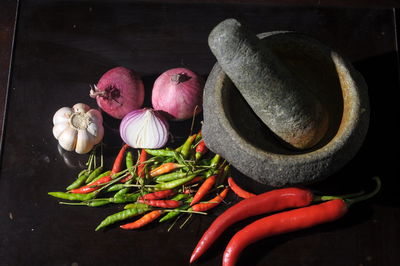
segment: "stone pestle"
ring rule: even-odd
[[[328,126],[328,113],[317,98],[307,88],[307,81],[303,80],[290,71],[270,49],[261,43],[258,37],[235,19],[228,19],[223,21],[214,28],[209,36],[208,42],[211,50],[223,70],[232,81],[253,111],[270,130],[289,147],[297,149],[308,149],[317,144],[325,136]]]

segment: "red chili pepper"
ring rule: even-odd
[[[162,210],[156,210],[152,211],[147,214],[146,214],[139,219],[134,222],[119,226],[121,227],[119,228],[126,229],[136,229],[144,226],[150,223],[160,217],[163,212]]]
[[[154,177],[171,172],[174,170],[179,168],[183,166],[181,165],[176,163],[170,162],[166,163],[165,163],[150,171],[150,176],[153,177]]]
[[[201,176],[197,176],[190,181],[184,184],[186,186],[191,185],[197,183],[202,180],[203,180],[203,177]]]
[[[120,180],[121,183],[124,183],[130,180],[131,178],[132,180],[132,175],[128,174],[126,177]]]
[[[181,206],[181,202],[180,201],[172,200],[157,200],[159,199],[154,200],[150,200],[138,199],[138,202],[146,204],[150,206],[164,208],[176,208]]]
[[[111,181],[112,179],[111,175],[108,175],[101,178],[86,185],[76,189],[71,190],[70,192],[73,193],[86,194],[94,191],[98,189],[98,187],[102,185]]]
[[[122,165],[124,157],[125,152],[129,146],[130,145],[124,144],[120,150],[115,160],[111,171],[113,175],[114,174],[120,172],[122,168]]]
[[[235,265],[242,250],[251,244],[257,241],[270,236],[285,233],[302,229],[337,220],[347,212],[348,208],[344,200],[340,199],[336,199],[319,204],[279,213],[260,219],[245,227],[234,235],[226,247],[223,257],[223,266],[231,266]]]
[[[284,188],[270,191],[241,201],[228,209],[220,215],[215,220],[203,235],[193,252],[190,261],[191,263],[198,259],[229,226],[239,221],[249,217],[290,208],[301,207],[309,205],[313,199],[312,193],[308,189],[294,188]]]
[[[215,207],[221,203],[225,198],[226,197],[229,190],[229,187],[226,187],[222,192],[208,202],[200,203],[194,205],[190,208],[194,211],[203,212],[211,209]]]
[[[215,183],[216,179],[216,176],[214,175],[206,179],[203,183],[199,188],[194,196],[192,201],[190,204],[190,206],[192,206],[197,203],[208,193]]]
[[[146,200],[150,200],[163,199],[170,197],[174,195],[175,195],[175,191],[171,189],[166,190],[158,191],[146,194],[140,197],[140,199]]]
[[[143,178],[145,174],[145,170],[144,172],[145,167],[145,163],[144,163],[147,159],[147,153],[145,149],[142,149],[140,154],[138,167],[137,168],[137,173],[138,177],[139,177]]]
[[[195,153],[196,151],[195,156],[196,160],[199,160],[203,154],[204,155],[208,150],[208,149],[205,144],[204,140],[201,140],[197,146],[196,145]]]
[[[290,208],[303,207],[307,206],[314,200],[323,201],[335,199],[339,199],[339,203],[330,203],[326,206],[334,205],[343,206],[343,200],[341,198],[346,196],[337,197],[333,196],[313,196],[310,190],[298,188],[284,188],[270,191],[241,201],[224,212],[215,220],[203,235],[192,254],[190,262],[193,262],[201,256],[224,231],[231,225],[246,218],[266,213],[274,212]],[[379,192],[381,185],[380,179],[375,176],[376,188],[371,193],[355,198],[344,199],[347,207],[354,203],[370,198]],[[322,208],[314,207],[322,212],[317,211],[311,212],[310,215],[320,216],[326,218],[328,214],[324,214],[325,210],[329,213],[335,207],[327,208]],[[297,223],[296,218],[286,220],[281,222],[277,218],[273,218],[277,220],[278,226],[277,233],[279,233],[279,224],[291,227],[290,222]],[[307,212],[302,212],[303,208],[298,210],[300,219],[302,214]],[[313,218],[309,218],[310,227],[314,221]],[[281,217],[289,217],[283,212]],[[340,208],[337,210],[340,215]],[[304,219],[308,219],[306,214]],[[228,258],[232,255],[227,255]]]
[[[234,181],[232,177],[229,177],[228,179],[228,183],[233,192],[238,196],[242,198],[250,198],[256,196],[256,194],[251,193],[243,189]]]

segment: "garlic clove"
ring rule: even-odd
[[[93,144],[98,144],[102,139],[104,135],[104,130],[103,126],[100,125],[95,123],[90,123],[87,129],[87,132],[92,135],[93,139]]]
[[[69,118],[72,114],[73,113],[73,109],[68,107],[62,107],[54,114],[53,119],[53,124],[55,125],[59,123],[61,123],[68,122]]]
[[[89,111],[90,109],[91,108],[87,105],[82,103],[78,103],[76,104],[71,108],[75,111],[73,112],[85,113]]]
[[[60,135],[58,139],[60,146],[64,149],[68,151],[72,151],[75,149],[76,143],[77,130],[73,129],[75,128],[67,127]]]
[[[86,113],[92,121],[94,121],[96,124],[104,122],[103,121],[103,119],[101,114],[98,110],[94,109],[89,110],[87,113]]]
[[[63,123],[59,122],[61,123],[56,123],[53,128],[53,134],[56,139],[60,139],[59,138],[63,131],[69,127],[69,125],[68,121],[67,121]]]
[[[75,150],[78,154],[83,154],[87,153],[92,149],[94,145],[93,140],[94,140],[92,136],[84,129],[77,131],[77,140]]]
[[[103,126],[98,126],[98,129],[96,138],[94,140],[94,144],[96,144],[100,143],[104,136],[104,130]]]
[[[90,123],[87,128],[88,133],[90,133],[95,139],[98,135],[98,126],[94,123]]]

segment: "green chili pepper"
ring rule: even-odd
[[[106,191],[108,192],[112,192],[119,191],[125,188],[125,184],[115,184],[113,185],[109,187],[108,187]]]
[[[67,190],[71,190],[80,187],[87,179],[89,175],[89,171],[86,169],[79,173],[78,178],[71,184],[65,189]]]
[[[175,151],[180,153],[182,149],[183,145],[180,146],[175,149]]]
[[[182,146],[182,148],[180,152],[182,155],[184,159],[188,158],[190,154],[191,148],[191,146],[196,136],[196,134],[189,136]]]
[[[148,205],[143,203],[135,202],[136,203],[131,203],[124,206],[124,209],[128,209],[137,208],[142,209],[140,208],[151,207],[149,206]]]
[[[172,219],[179,215],[181,212],[178,210],[184,210],[189,209],[187,208],[191,206],[188,204],[186,204],[180,207],[176,208],[176,210],[174,210],[170,211],[163,216],[159,221],[160,222],[164,222]]]
[[[115,203],[121,203],[136,202],[140,195],[140,193],[129,193],[131,194],[114,195],[113,199],[112,197],[112,202]]]
[[[187,194],[185,194],[181,193],[176,195],[170,200],[180,201],[184,199],[186,199],[190,196]]]
[[[103,228],[116,222],[124,220],[144,213],[151,209],[150,208],[149,206],[144,204],[140,204],[142,205],[138,205],[134,208],[132,208],[126,209],[122,211],[111,215],[107,217],[99,224],[95,230],[96,231],[97,231]]]
[[[196,137],[194,141],[195,145],[196,144],[202,140],[202,133],[200,130],[196,135]]]
[[[94,192],[85,194],[72,193],[60,192],[48,192],[48,194],[54,197],[70,200],[77,201],[86,201],[92,199],[97,193]]]
[[[128,192],[130,188],[129,187],[125,187],[125,185],[126,184],[131,184],[133,181],[133,179],[128,180],[126,183],[125,181],[125,184],[118,184],[118,185],[122,185],[122,189],[119,190],[114,196],[114,197],[118,197],[123,195],[127,193]]]
[[[103,166],[101,166],[99,167],[94,170],[93,171],[88,177],[89,178],[87,178],[85,183],[87,184],[94,180],[95,179],[101,174],[103,170]]]
[[[170,157],[165,159],[161,162],[164,163],[174,162],[175,160],[175,158],[172,158]]]
[[[198,174],[192,174],[188,176],[187,177],[178,179],[168,182],[164,183],[160,183],[154,186],[154,190],[161,190],[172,189],[180,186],[185,184],[185,183],[190,181]]]
[[[158,164],[163,163],[167,160],[172,160],[170,159],[174,160],[173,158],[164,156],[155,156],[153,157],[152,157],[148,160],[146,161],[149,163]]]
[[[128,151],[126,154],[126,166],[130,174],[133,176],[135,175],[133,167],[134,165],[133,160],[133,156],[132,152]]]
[[[206,178],[214,174],[215,171],[217,166],[221,159],[220,155],[218,154],[216,154],[212,159],[210,163],[211,170],[210,168],[206,173]]]
[[[216,167],[218,164],[221,158],[219,154],[216,154],[212,159],[210,163],[211,168],[212,167]]]
[[[92,201],[87,202],[87,206],[92,207],[99,207],[110,203],[110,201],[106,199],[102,200],[98,200]]]
[[[93,199],[95,200],[91,200],[78,203],[64,202],[60,202],[60,204],[69,205],[77,205],[84,206],[95,207],[99,207],[110,203],[110,200],[108,199]]]
[[[161,175],[154,179],[158,183],[168,182],[171,181],[186,177],[190,174],[194,174],[196,175],[200,173],[205,170],[199,170],[191,173],[187,172],[175,172],[162,175]]]
[[[154,156],[158,156],[173,157],[175,156],[176,152],[172,150],[158,149],[145,149],[147,153]]]

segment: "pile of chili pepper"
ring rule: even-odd
[[[133,229],[142,227],[158,219],[161,223],[176,218],[185,213],[196,214],[205,214],[209,210],[219,205],[226,197],[230,187],[225,185],[229,170],[229,165],[219,155],[208,152],[200,132],[189,136],[181,146],[175,149],[168,148],[162,149],[147,149],[135,150],[125,144],[121,148],[110,170],[105,170],[102,158],[100,166],[96,166],[96,155],[92,153],[89,158],[87,169],[83,170],[72,184],[68,186],[64,192],[48,192],[51,196],[70,201],[59,202],[63,204],[97,207],[109,204],[125,204],[124,210],[108,216],[97,226],[96,231],[115,223],[141,215],[140,218],[120,226],[123,229]]]
[[[110,170],[104,171],[103,157],[99,166],[97,166],[95,151],[90,154],[86,169],[80,172],[75,181],[67,187],[65,192],[48,192],[49,195],[73,202],[59,202],[63,204],[96,207],[112,204],[125,204],[123,210],[107,217],[96,227],[96,231],[113,224],[139,216],[134,220],[119,226],[123,229],[133,229],[140,228],[156,220],[163,222],[175,219],[170,229],[180,216],[186,213],[193,214],[203,214],[222,203],[230,190],[243,199],[218,216],[203,235],[194,250],[189,263],[196,261],[224,232],[231,225],[247,218],[263,214],[273,213],[246,226],[235,234],[226,247],[223,257],[223,266],[231,266],[235,265],[242,251],[251,244],[266,237],[290,232],[337,220],[347,213],[349,207],[354,203],[368,199],[377,194],[381,187],[380,179],[376,177],[376,188],[371,192],[364,195],[364,192],[337,196],[317,196],[310,189],[294,187],[276,189],[257,195],[242,189],[229,174],[229,165],[217,154],[209,153],[200,132],[189,136],[181,146],[175,149],[169,148],[153,150],[149,149],[136,150],[137,156],[134,155],[134,150],[125,144],[121,148]]]
[[[349,207],[353,204],[370,198],[377,194],[381,187],[381,183],[379,177],[374,177],[376,184],[375,188],[371,193],[364,194],[364,192],[338,196],[318,196],[313,194],[309,189],[292,187],[272,190],[259,195],[255,195],[242,189],[236,184],[232,178],[228,178],[229,185],[235,193],[245,199],[229,208],[223,213],[217,217],[201,238],[194,250],[190,259],[190,264],[198,259],[218,238],[228,227],[237,222],[253,216],[264,214],[275,213],[260,219],[246,226],[235,234],[231,239],[226,248],[223,255],[223,266],[231,266],[235,265],[241,253],[246,247],[255,242],[270,236],[291,232],[307,228],[337,220],[347,213]]]

